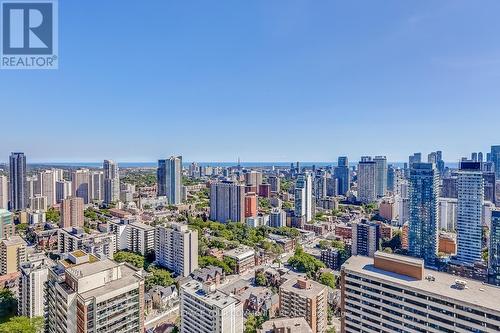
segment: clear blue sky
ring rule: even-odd
[[[443,150],[445,159],[451,162],[472,151],[487,150],[491,144],[500,144],[500,1],[425,0],[361,1],[230,0],[202,1],[61,0],[59,18],[60,69],[53,71],[0,71],[0,110],[2,129],[0,140],[0,160],[6,160],[10,151],[25,151],[29,161],[98,161],[107,158],[123,161],[151,161],[174,154],[182,154],[186,161],[234,161],[239,155],[243,161],[331,161],[346,153],[353,161],[366,154],[386,154],[391,161],[404,160],[415,151]]]

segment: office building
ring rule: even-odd
[[[422,161],[422,154],[420,153],[414,153],[414,154],[409,156],[409,160],[408,167],[411,168],[414,163],[421,163]]]
[[[489,265],[488,269],[489,273],[489,282],[496,285],[500,285],[500,209],[496,209],[492,211],[492,215],[490,233],[489,249],[488,253],[489,257],[488,263]]]
[[[389,165],[388,167],[387,178],[387,191],[394,193],[396,188],[397,181],[398,175],[398,169],[392,165]]]
[[[75,170],[71,173],[72,189],[74,196],[82,198],[84,202],[84,204],[88,204],[90,200],[89,191],[89,181],[90,173],[88,169],[78,169],[80,170]]]
[[[352,255],[359,255],[368,256],[372,257],[377,250],[379,250],[381,239],[380,226],[379,224],[370,222],[366,220],[362,220],[352,224]]]
[[[144,331],[144,279],[140,271],[127,263],[117,263],[108,259],[102,260],[79,250],[69,254],[67,259],[59,261],[58,265],[50,269],[47,285],[47,314],[45,320],[46,332],[53,333],[84,332],[93,332],[112,333],[116,332],[135,333]]]
[[[222,181],[218,182],[212,183],[210,187],[210,220],[225,223],[228,221],[239,222],[244,222],[245,210],[245,186],[231,181]]]
[[[68,198],[73,195],[71,194],[73,193],[72,188],[72,183],[71,181],[63,180],[58,180],[56,183],[56,203],[62,203],[63,200]]]
[[[351,172],[349,166],[348,158],[345,156],[338,158],[338,166],[334,170],[334,177],[337,181],[338,190],[338,194],[345,196],[350,189],[351,177]]]
[[[168,159],[163,159],[158,161],[158,165],[157,174],[158,185],[157,192],[158,196],[165,196],[168,198],[169,204],[176,205],[182,203],[181,195],[182,175],[182,156],[173,156]]]
[[[405,256],[377,252],[374,258],[353,255],[341,268],[341,305],[342,309],[341,333],[378,332],[423,332],[430,333],[453,332],[500,332],[500,289],[473,280],[465,281],[453,275],[426,269],[422,260]]]
[[[304,278],[291,278],[280,286],[279,296],[280,294],[280,315],[287,317],[304,317],[314,333],[322,333],[326,332],[327,324],[327,313],[328,291],[327,287],[317,282]]]
[[[9,193],[8,180],[6,176],[2,175],[0,175],[0,209],[8,209],[9,199]]]
[[[195,270],[198,268],[198,232],[195,230],[190,230],[187,225],[176,223],[172,223],[167,226],[157,226],[155,232],[155,247],[156,261],[158,265],[165,267],[170,270],[183,277],[190,275]]]
[[[44,255],[39,255],[34,257],[30,257],[28,261],[21,263],[20,271],[19,284],[18,311],[18,315],[31,318],[38,317],[42,317],[45,315],[46,307],[45,286],[48,279],[49,267],[54,265],[54,263]]]
[[[7,210],[5,209],[0,209],[0,239],[12,237],[15,233],[15,226],[13,220],[13,214]]]
[[[59,229],[57,234],[58,242],[58,252],[62,254],[65,253],[69,253],[77,250],[81,250],[98,258],[103,259],[109,258],[113,260],[113,256],[116,251],[116,237],[114,233],[103,233],[97,232],[89,234],[84,231],[83,228],[75,227],[71,227],[69,228],[63,228]]]
[[[27,243],[19,236],[11,236],[11,237],[0,240],[0,275],[4,275],[14,273],[19,271],[21,263],[26,261],[26,249]]]
[[[377,197],[376,186],[376,177],[377,171],[376,166],[377,166],[375,161],[372,161],[371,157],[363,156],[361,160],[358,165],[357,183],[358,187],[358,201],[367,204],[376,201]]]
[[[494,169],[496,178],[499,179],[500,179],[500,145],[494,145],[496,146],[491,146],[490,161],[493,162]]]
[[[216,289],[214,285],[193,280],[180,286],[180,314],[181,322],[180,333],[243,333],[243,305],[239,300]]]
[[[10,181],[9,186],[10,192],[9,198],[10,202],[9,209],[14,211],[26,209],[28,201],[27,187],[26,160],[24,153],[15,152],[10,155],[9,163]]]
[[[484,198],[484,185],[480,162],[473,162],[465,161],[460,163],[458,175],[458,190],[457,213],[457,260],[463,263],[474,264],[474,262],[482,260],[482,217]]]
[[[77,227],[84,227],[84,200],[80,197],[69,197],[71,198],[64,199],[61,204],[61,215],[60,213],[61,221],[60,225],[62,228]]]
[[[493,172],[487,172],[483,171],[484,193],[484,200],[489,202],[496,203],[496,180],[495,173]]]
[[[439,220],[438,205],[439,178],[437,169],[433,163],[413,163],[410,170],[409,189],[409,251],[410,255],[424,259],[426,265],[434,265],[437,253]]]
[[[385,156],[376,156],[373,160],[375,163],[375,188],[376,194],[378,198],[384,197],[387,193],[387,177],[388,171],[387,160]]]
[[[295,186],[295,208],[294,210],[296,218],[300,219],[302,225],[303,224],[311,221],[313,217],[312,186],[312,177],[310,173],[306,172],[298,175]]]
[[[279,208],[272,208],[270,215],[269,226],[271,227],[278,228],[286,226],[286,218],[287,216],[285,211]]]

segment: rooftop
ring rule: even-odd
[[[235,249],[229,250],[225,252],[224,251],[224,256],[230,257],[238,260],[242,260],[255,255],[255,251],[249,247],[243,246]]]
[[[325,291],[326,291],[327,287],[317,282],[310,280],[306,278],[292,278],[287,281],[280,286],[280,291],[291,292],[310,298],[312,298]]]
[[[264,333],[268,333],[285,331],[289,333],[311,333],[313,332],[306,320],[302,317],[295,318],[283,318],[275,319],[267,321],[262,324],[262,329],[257,332]]]
[[[193,280],[181,286],[183,292],[187,293],[208,304],[215,306],[219,308],[223,308],[227,307],[232,304],[238,303],[237,299],[218,290],[208,290],[207,286],[200,282]]]
[[[130,223],[130,226],[140,229],[145,230],[154,230],[155,228],[149,225],[139,222],[132,222],[134,223]]]
[[[353,272],[358,274],[362,274],[371,278],[380,279],[412,289],[428,295],[430,294],[436,296],[441,299],[446,298],[463,302],[479,307],[490,309],[496,311],[500,311],[500,288],[472,280],[467,280],[465,289],[457,288],[457,280],[463,280],[465,279],[453,275],[424,268],[424,279],[419,279],[406,275],[396,273],[392,271],[384,270],[375,267],[373,258],[361,256],[351,256],[342,267],[346,273]],[[422,261],[412,257],[393,255],[384,253],[383,256],[400,261],[402,265],[419,265]]]
[[[2,243],[6,246],[24,245],[28,244],[24,241],[24,239],[19,236],[13,236],[6,239],[1,240]]]

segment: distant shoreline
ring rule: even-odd
[[[47,167],[51,166],[53,167],[76,168],[86,167],[91,168],[98,168],[102,167],[102,162],[45,162],[41,163],[28,163],[28,167]],[[244,167],[265,168],[276,167],[290,167],[292,162],[241,162],[239,166]],[[118,162],[118,166],[121,168],[157,168],[157,162]],[[223,167],[233,167],[237,166],[237,162],[195,162],[200,166]],[[299,162],[301,167],[312,167],[313,165],[317,167],[336,166],[337,162]],[[402,168],[405,162],[388,162],[388,165],[391,165]],[[457,168],[459,163],[446,163],[446,166],[450,168]],[[182,166],[187,167],[193,162],[184,162]],[[350,162],[349,166],[356,166],[358,162]],[[296,162],[293,162],[294,167]]]

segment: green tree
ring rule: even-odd
[[[488,262],[489,256],[489,252],[488,248],[485,248],[482,252],[482,258],[487,264]]]
[[[312,256],[304,252],[302,248],[298,247],[295,252],[294,256],[293,256],[288,260],[288,264],[298,271],[302,272],[307,273],[308,276],[315,276],[318,270],[325,267],[324,263]]]
[[[171,276],[170,272],[164,269],[158,268],[152,268],[154,269],[150,269],[150,271],[151,275],[147,277],[145,282],[147,291],[148,290],[152,288],[152,287],[157,285],[159,286],[166,287],[174,284],[176,282],[175,281]]]
[[[337,240],[333,240],[331,244],[332,244],[332,247],[340,250],[344,250],[345,248],[345,243],[343,241]]]
[[[97,220],[98,218],[96,211],[93,208],[89,207],[84,211],[84,215],[86,219],[87,218],[91,220]]]
[[[244,333],[255,333],[257,329],[262,327],[262,325],[267,319],[267,317],[262,315],[258,316],[257,316],[250,314],[246,319],[244,327]]]
[[[0,333],[39,333],[43,331],[43,318],[41,317],[30,318],[21,316],[12,317],[9,321],[0,324]]]
[[[28,224],[26,223],[20,223],[15,226],[16,231],[18,232],[22,231],[26,231],[28,227]]]
[[[54,223],[58,223],[60,219],[60,213],[59,211],[52,207],[50,207],[46,212],[46,220]]]
[[[259,286],[266,286],[267,284],[267,279],[264,273],[262,272],[257,272],[255,276],[255,284]]]
[[[329,272],[323,272],[320,277],[319,282],[324,285],[325,285],[334,289],[336,288],[336,281],[335,276],[333,273]]]
[[[0,322],[4,322],[6,321],[13,316],[15,316],[17,312],[17,301],[14,295],[14,293],[9,289],[4,288],[0,289]]]
[[[215,266],[220,267],[222,268],[225,274],[232,274],[233,270],[223,261],[211,256],[199,256],[198,262],[200,267],[205,267],[211,265]]]
[[[144,268],[145,261],[143,256],[139,254],[131,252],[125,251],[119,251],[114,254],[113,259],[118,262],[126,262],[138,268]]]

